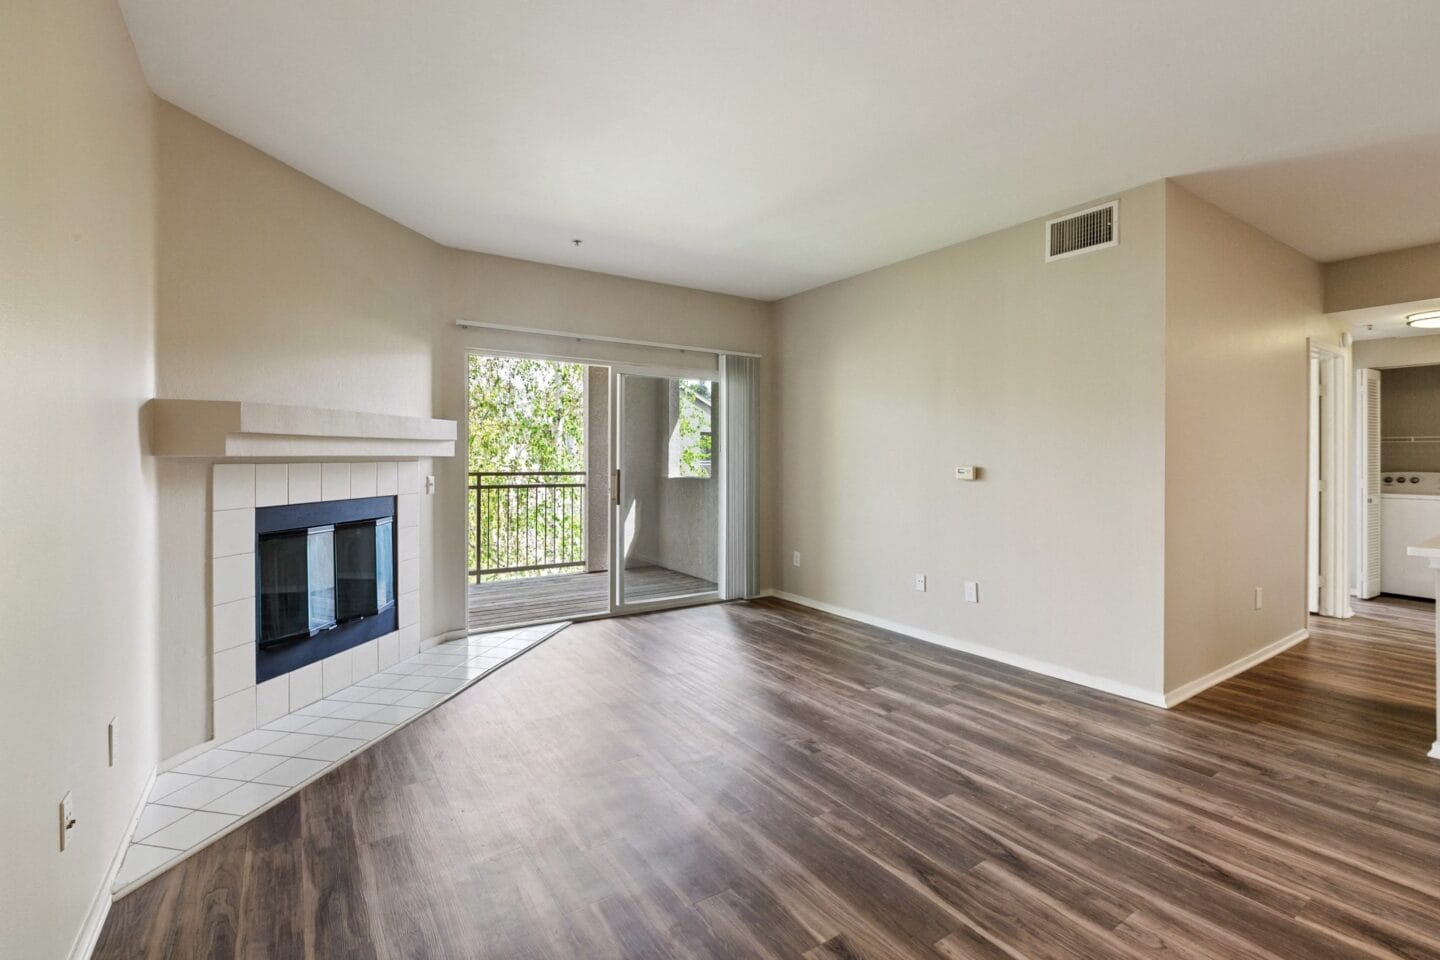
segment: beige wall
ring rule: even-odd
[[[1167,691],[1198,678],[1306,627],[1307,334],[1325,329],[1319,265],[1171,183],[1167,185],[1166,237],[1165,678]],[[1264,609],[1254,610],[1254,588],[1264,588]]]
[[[1383,369],[1434,364],[1440,364],[1440,334],[1409,337],[1399,337],[1371,340],[1356,340],[1353,346],[1353,364],[1356,369],[1366,368]]]
[[[1440,297],[1440,244],[1432,244],[1325,264],[1324,269],[1324,309],[1330,313],[1431,299]]]
[[[1164,185],[1156,182],[1121,195],[1121,242],[1117,247],[1047,264],[1042,257],[1043,223],[1028,223],[780,301],[776,306],[778,347],[779,585],[785,591],[964,643],[973,643],[1155,697],[1162,685],[1164,477]],[[978,483],[953,480],[956,464],[978,464],[984,472]],[[980,604],[964,603],[962,583],[980,581]],[[915,572],[929,575],[929,592],[913,590]],[[802,567],[790,566],[791,551],[802,552]]]
[[[1440,366],[1430,365],[1392,369],[1382,372],[1381,414],[1382,432],[1385,437],[1440,437]],[[1385,472],[1408,471],[1440,472],[1440,443],[1387,442],[1382,444],[1381,469]]]
[[[93,910],[109,899],[102,885],[159,751],[157,709],[155,482],[151,463],[142,454],[140,409],[153,387],[156,163],[154,139],[155,102],[142,77],[117,7],[107,0],[24,0],[6,5],[0,36],[0,305],[0,430],[8,449],[0,464],[0,527],[6,532],[0,567],[5,636],[0,646],[0,823],[0,957],[64,958]],[[58,851],[58,801],[70,790],[78,821],[69,850]],[[119,720],[120,748],[116,767],[107,766],[106,725],[112,715]]]
[[[159,112],[160,176],[157,395],[193,399],[241,399],[430,417],[435,400],[436,336],[443,319],[444,284],[442,248],[171,105],[162,103]],[[210,711],[207,582],[208,464],[165,460],[159,467],[161,514],[163,756],[171,756],[208,739]],[[428,637],[460,625],[444,588],[422,592],[421,636]],[[422,584],[431,585],[435,536],[427,508],[422,535]]]
[[[159,130],[161,164],[158,393],[173,398],[247,399],[465,420],[465,351],[491,342],[484,332],[456,328],[456,318],[767,353],[770,347],[769,306],[756,301],[443,248],[168,104],[161,104]],[[168,461],[160,466],[163,605],[164,757],[173,755],[208,738],[208,675],[204,464]],[[466,469],[463,455],[426,465],[439,484],[422,509],[422,638],[462,629],[465,621]]]

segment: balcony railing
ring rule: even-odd
[[[505,578],[585,566],[584,514],[586,485],[584,472],[471,472],[469,487],[472,509],[472,566],[469,574],[476,580]]]

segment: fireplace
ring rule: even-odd
[[[395,496],[259,507],[255,512],[256,683],[263,682],[397,630]]]

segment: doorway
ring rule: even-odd
[[[470,353],[467,358],[468,557],[467,626],[473,632],[521,624],[585,618],[609,612],[608,576],[609,372],[607,367],[547,359]]]
[[[473,351],[467,355],[468,550],[467,624],[471,633],[536,623],[593,618],[753,595],[758,560],[756,551],[755,398],[758,382],[756,357],[713,354],[712,363],[655,367]]]
[[[1350,617],[1345,538],[1346,477],[1344,468],[1347,438],[1345,353],[1339,348],[1311,340],[1309,348],[1309,435],[1307,517],[1307,606],[1310,613],[1330,617]]]
[[[720,507],[716,413],[721,387],[717,381],[701,377],[684,378],[618,373],[615,379],[614,408],[616,467],[614,481],[614,609],[627,611],[659,605],[712,600],[718,596]]]

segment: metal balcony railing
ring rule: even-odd
[[[507,472],[471,471],[469,486],[472,509],[472,578],[481,581],[585,566],[585,543],[584,526],[586,475],[582,472]]]

